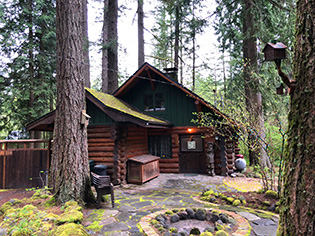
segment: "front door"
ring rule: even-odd
[[[201,137],[201,135],[183,135],[181,136],[180,137],[180,155],[179,159],[180,165],[180,172],[183,173],[194,173],[205,174],[206,172],[206,158],[203,146],[203,141]]]

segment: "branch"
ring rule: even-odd
[[[281,69],[281,61],[282,60],[279,59],[275,60],[276,68],[277,66],[279,76],[281,77],[283,82],[289,87],[291,91],[289,92],[293,92],[294,88],[296,85],[296,81],[294,80],[290,80],[290,79]]]
[[[271,4],[277,7],[282,10],[284,10],[290,12],[292,11],[288,8],[282,6],[273,0],[268,0]]]

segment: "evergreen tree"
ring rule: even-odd
[[[315,198],[315,158],[315,147],[314,143],[315,137],[315,124],[314,120],[315,102],[315,54],[314,47],[315,33],[314,29],[315,21],[315,1],[297,1],[296,28],[294,55],[294,78],[297,83],[291,98],[290,105],[289,121],[288,144],[286,148],[284,183],[282,197],[282,208],[280,212],[280,220],[277,235],[285,236],[286,235],[315,235],[315,206],[314,202]]]
[[[264,128],[263,103],[261,91],[265,91],[262,86],[268,86],[270,82],[262,81],[262,78],[269,78],[263,75],[262,71],[266,72],[262,63],[262,56],[259,50],[261,42],[265,43],[277,37],[281,40],[286,43],[292,41],[292,29],[288,31],[292,19],[291,14],[292,1],[283,1],[281,5],[286,6],[285,10],[274,5],[274,1],[252,1],[248,0],[231,2],[223,0],[217,0],[218,6],[216,12],[217,18],[216,31],[219,36],[221,50],[228,53],[232,59],[230,65],[230,78],[227,82],[227,98],[231,98],[241,103],[246,103],[250,116],[250,125],[256,129],[259,134],[259,138],[265,140]],[[259,152],[252,150],[250,160],[251,164],[257,164],[258,157],[262,158],[261,163],[264,166],[268,165],[267,155],[263,155],[265,148],[262,141],[262,145]],[[269,91],[264,97],[271,96]],[[243,87],[243,91],[239,89]],[[286,19],[285,23],[283,19]]]
[[[0,129],[8,131],[15,129],[21,129],[26,123],[47,112],[53,104],[55,91],[55,81],[54,76],[56,71],[55,34],[55,1],[41,0],[9,1],[0,0],[0,45],[3,59],[0,66],[2,84],[1,86],[1,114]]]
[[[54,142],[52,154],[50,181],[50,185],[55,193],[54,197],[57,203],[61,204],[71,200],[75,200],[82,203],[95,200],[94,196],[91,190],[89,172],[87,142],[87,128],[86,124],[81,124],[82,114],[86,109],[84,84],[85,82],[83,70],[84,58],[83,50],[84,46],[82,34],[83,5],[81,0],[57,0],[56,13],[56,25],[58,65],[57,74],[57,104],[54,131]]]

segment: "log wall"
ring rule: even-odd
[[[108,167],[107,172],[110,176],[111,175],[113,181],[114,165],[114,159],[115,137],[112,135],[111,130],[112,130],[111,126],[89,126],[87,132],[88,130],[88,155],[90,160],[94,160],[96,164],[104,164]]]

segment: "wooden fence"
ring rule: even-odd
[[[49,140],[36,140],[0,140],[0,188],[4,189],[17,188],[21,188],[44,187],[43,185],[45,184],[48,170],[50,165],[50,149],[51,149]]]

